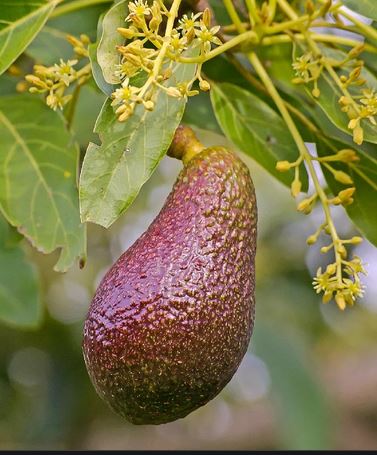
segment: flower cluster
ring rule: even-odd
[[[136,104],[142,104],[146,110],[153,110],[158,90],[162,90],[170,96],[178,98],[196,95],[199,91],[190,89],[194,82],[198,80],[200,89],[206,91],[211,87],[201,74],[201,65],[197,64],[197,69],[192,79],[172,82],[175,62],[195,63],[184,57],[183,53],[191,49],[197,49],[198,61],[210,52],[213,46],[222,44],[216,35],[219,30],[219,26],[211,27],[211,16],[208,8],[202,13],[184,15],[175,25],[174,17],[161,0],[154,0],[152,4],[142,0],[138,0],[128,3],[128,14],[126,18],[127,27],[121,27],[116,30],[126,40],[125,44],[116,48],[120,54],[120,62],[115,71],[115,75],[119,80],[121,86],[112,93],[112,104],[116,109],[119,121],[126,121],[134,111]],[[143,84],[134,82],[141,78]]]
[[[367,81],[363,76],[363,68],[364,62],[358,58],[360,53],[364,51],[364,44],[356,46],[347,53],[342,60],[338,60],[321,55],[314,57],[312,52],[308,51],[296,59],[292,64],[296,77],[291,81],[296,84],[304,84],[313,83],[312,95],[317,98],[321,95],[318,86],[318,82],[324,68],[330,66],[332,70],[340,69],[342,73],[339,77],[335,71],[331,76],[335,77],[335,81],[343,93],[338,100],[342,111],[346,113],[349,117],[348,128],[352,130],[354,142],[359,145],[363,144],[364,136],[363,121],[369,121],[372,125],[377,125],[375,117],[377,114],[377,96],[376,89],[365,87]]]
[[[364,288],[359,278],[360,273],[366,274],[366,272],[359,257],[354,256],[352,260],[348,261],[345,259],[341,259],[344,266],[344,272],[347,277],[341,276],[336,272],[339,270],[336,263],[329,264],[324,272],[319,268],[313,282],[313,286],[317,293],[323,292],[323,302],[326,303],[334,298],[338,306],[343,311],[347,305],[352,306],[356,299],[363,296]],[[361,241],[361,237],[354,237],[347,242],[350,243],[356,244]]]
[[[340,239],[337,234],[332,223],[327,220],[311,235],[307,239],[307,244],[312,245],[316,243],[321,233],[331,236],[331,242],[327,245],[322,247],[320,251],[324,254],[334,250],[335,261],[327,266],[324,273],[320,267],[313,282],[314,288],[318,293],[323,292],[323,302],[326,303],[334,298],[340,309],[344,309],[347,304],[352,305],[357,297],[363,296],[363,288],[359,275],[365,271],[359,258],[355,257],[350,260],[347,259],[348,253],[345,245],[356,245],[362,241],[361,237],[355,236],[349,239]],[[353,180],[347,172],[334,168],[332,163],[337,162],[341,164],[346,164],[350,167],[355,165],[360,159],[353,149],[342,149],[336,153],[322,157],[311,157],[312,160],[316,160],[331,173],[335,180],[342,184],[347,185],[353,185]],[[302,156],[294,162],[280,161],[276,164],[276,169],[281,172],[294,168],[295,176],[291,186],[291,192],[294,198],[300,193],[302,184],[299,175],[299,168],[303,161]],[[327,197],[326,206],[337,205],[346,206],[352,204],[355,187],[349,186],[332,197]],[[319,196],[316,190],[312,195],[301,200],[297,206],[297,210],[305,214],[310,214]]]
[[[375,117],[377,114],[377,94],[375,89],[366,88],[361,90],[362,95],[351,97],[342,96],[339,100],[341,106],[341,110],[347,113],[350,118],[350,120],[347,127],[353,131],[354,142],[360,145],[363,143],[364,135],[364,131],[361,122],[363,120],[368,120],[372,125],[377,125]]]
[[[318,81],[323,69],[323,65],[321,63],[319,58],[315,58],[311,52],[306,52],[301,56],[295,59],[295,60],[292,64],[296,77],[292,81],[293,83],[298,84],[304,84],[313,83],[312,95],[317,98],[320,96],[320,91],[318,87]]]
[[[78,70],[76,67],[80,59],[88,57],[88,46],[90,42],[89,38],[85,35],[81,35],[79,39],[68,34],[67,39],[73,47],[75,54],[75,59],[64,61],[61,58],[59,63],[49,67],[41,65],[33,65],[34,73],[25,76],[25,80],[32,85],[29,90],[32,93],[41,93],[46,94],[46,104],[54,110],[63,108],[72,98],[72,94],[67,92],[68,87],[75,83],[81,85],[87,81],[91,74],[90,63]]]

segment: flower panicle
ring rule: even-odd
[[[75,54],[75,58],[66,60],[60,59],[60,61],[51,66],[47,66],[36,64],[33,68],[34,72],[25,76],[25,80],[29,85],[29,91],[32,93],[38,93],[45,94],[45,101],[47,106],[54,110],[61,109],[72,100],[72,93],[67,93],[67,89],[75,84],[81,85],[87,81],[91,72],[89,64],[80,69],[77,69],[78,61],[84,58],[88,58],[88,47],[91,41],[87,35],[82,34],[79,38],[67,34],[67,40],[72,46]]]
[[[126,121],[132,114],[137,104],[143,105],[145,109],[150,110],[154,109],[157,92],[161,90],[171,97],[180,98],[198,95],[199,91],[191,88],[194,82],[198,81],[199,89],[207,92],[210,88],[209,82],[204,79],[201,73],[201,67],[199,63],[195,75],[191,80],[173,81],[173,66],[175,62],[179,62],[184,52],[196,48],[200,60],[214,47],[222,44],[217,36],[220,26],[211,26],[211,14],[209,8],[199,13],[184,14],[173,27],[170,33],[167,32],[167,24],[170,14],[162,1],[156,0],[149,2],[142,0],[137,0],[128,3],[128,14],[125,19],[126,25],[117,29],[118,33],[126,40],[123,45],[117,47],[120,57],[120,62],[116,68],[114,73],[120,82],[120,87],[113,92],[112,97],[119,121]],[[133,82],[135,76],[143,76],[146,82],[141,86],[137,86]]]

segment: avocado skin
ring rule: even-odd
[[[216,396],[231,379],[247,350],[254,323],[254,299],[257,208],[253,184],[246,166],[233,153],[222,147],[206,149],[191,159],[181,172],[161,211],[145,233],[122,255],[103,278],[92,301],[84,327],[83,353],[89,375],[98,393],[113,410],[135,424],[162,424],[184,417]]]

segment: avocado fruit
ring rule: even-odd
[[[113,410],[134,424],[162,424],[184,417],[216,396],[232,378],[246,352],[253,328],[255,301],[254,297],[257,208],[253,184],[247,167],[235,154],[223,147],[191,147],[191,152],[183,156],[184,167],[162,209],[145,233],[119,258],[103,278],[92,301],[84,327],[83,351],[87,370],[97,392]]]

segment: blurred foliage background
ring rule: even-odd
[[[329,262],[318,253],[321,245],[308,249],[305,240],[319,223],[320,213],[315,210],[307,217],[297,214],[293,200],[286,189],[246,156],[241,157],[249,165],[256,188],[259,212],[259,232],[257,262],[257,298],[256,325],[249,351],[233,379],[217,398],[184,419],[161,426],[133,426],[111,412],[95,393],[86,372],[81,350],[82,328],[91,298],[101,278],[118,256],[136,240],[158,213],[175,180],[181,164],[173,159],[165,158],[127,213],[109,231],[90,224],[88,231],[88,260],[85,269],[73,268],[64,275],[51,271],[59,253],[44,257],[22,241],[26,255],[35,265],[40,279],[43,319],[38,330],[23,331],[0,325],[0,449],[337,449],[377,449],[377,443],[377,254],[376,249],[365,241],[354,251],[368,262],[367,292],[358,306],[341,313],[333,304],[323,305],[311,288],[311,279],[318,264]],[[87,33],[95,39],[97,18],[103,8],[98,6],[50,21],[19,62],[29,72],[32,63],[28,56],[46,64],[69,56],[70,49],[65,40],[65,33]],[[83,89],[73,125],[83,151],[93,136],[92,131],[95,118],[104,98],[91,84]],[[352,235],[353,228],[340,206],[335,212],[337,225],[342,227],[341,235]],[[17,80],[7,73],[0,79],[0,95],[14,93]],[[224,139],[216,134],[197,130],[201,139],[208,145],[224,143]],[[203,128],[216,129],[209,118],[203,102]],[[9,264],[2,260],[0,273],[4,276]],[[15,268],[12,279],[24,279]],[[185,119],[190,123],[190,110]]]
[[[109,231],[93,225],[88,228],[88,263],[82,271],[77,268],[61,275],[51,270],[57,256],[41,256],[25,243],[26,254],[37,265],[45,314],[41,327],[34,331],[21,331],[1,326],[0,337],[0,449],[331,449],[377,449],[377,331],[377,284],[374,278],[377,267],[377,250],[366,242],[358,247],[368,262],[367,292],[361,304],[342,313],[332,304],[323,305],[313,292],[310,284],[313,267],[321,261],[317,248],[306,249],[305,239],[317,223],[315,210],[308,218],[296,213],[293,200],[285,189],[256,164],[242,155],[249,166],[257,191],[259,214],[259,235],[257,259],[257,300],[256,325],[249,351],[234,378],[216,399],[184,419],[161,426],[133,426],[111,412],[97,397],[87,375],[81,351],[82,326],[91,298],[100,279],[113,262],[148,226],[160,209],[182,165],[171,158],[165,158],[128,212]],[[224,143],[224,139],[216,134],[197,131],[206,144]],[[346,234],[353,230],[341,208],[336,214]]]

